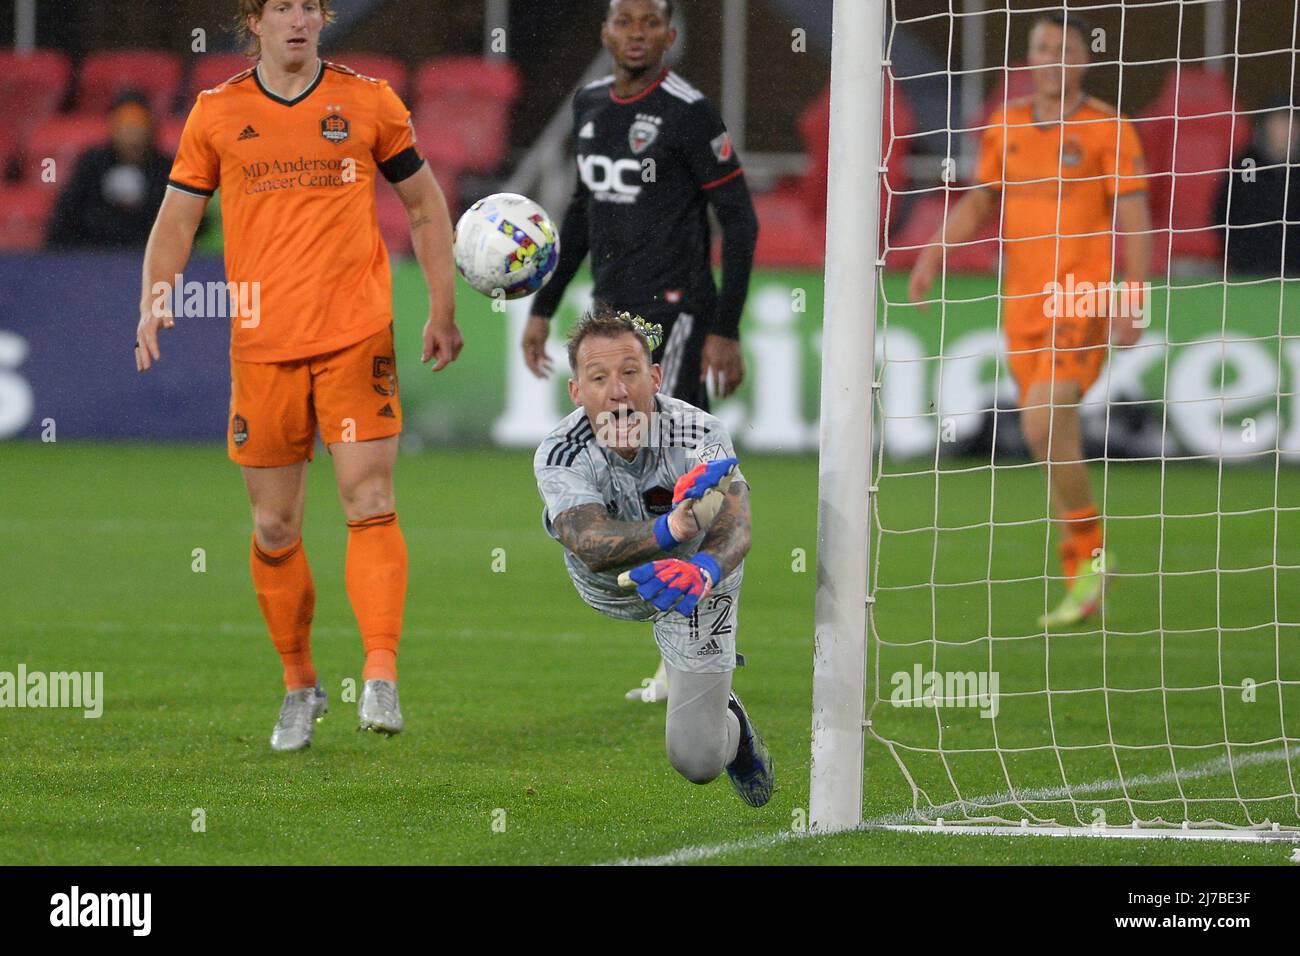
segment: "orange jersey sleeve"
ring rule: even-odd
[[[413,128],[409,111],[385,80],[380,82],[376,117],[376,136],[373,154],[376,162],[382,164],[398,156],[415,145]]]
[[[190,113],[185,124],[169,178],[171,185],[186,192],[210,197],[219,185],[220,169],[219,158],[211,143],[203,109],[204,98],[200,95]]]
[[[1106,177],[1106,189],[1111,196],[1126,195],[1145,191],[1147,187],[1145,176],[1146,168],[1141,142],[1131,121],[1122,116],[1115,119],[1115,134],[1102,137],[1102,166]]]

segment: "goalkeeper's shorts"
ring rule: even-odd
[[[571,563],[570,573],[579,594],[590,607],[612,618],[633,621],[653,621],[655,640],[664,659],[678,671],[698,673],[723,673],[735,670],[738,613],[744,562],[698,603],[690,618],[674,610],[662,611],[632,591],[613,587],[616,575],[579,577]],[[598,580],[602,577],[609,577],[611,590],[593,586],[584,577]]]
[[[736,666],[736,645],[741,581],[743,574],[743,564],[699,602],[689,618],[675,611],[661,612],[654,608],[654,635],[661,654],[666,663],[679,672],[702,673],[723,673],[733,671]]]
[[[312,459],[317,429],[324,444],[368,441],[400,434],[402,422],[391,325],[367,339],[325,355],[279,363],[254,363],[231,359],[232,394],[228,427],[228,456],[239,465],[255,467],[278,467]]]

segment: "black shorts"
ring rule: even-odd
[[[664,325],[664,340],[653,354],[653,360],[661,366],[663,378],[660,393],[684,401],[705,411],[709,411],[709,399],[705,382],[700,380],[703,347],[707,332],[707,323],[699,316],[684,312],[666,315],[659,314],[648,320]]]

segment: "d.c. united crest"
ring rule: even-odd
[[[639,155],[652,145],[657,138],[659,131],[658,126],[646,119],[639,119],[629,128],[629,145],[634,154]]]

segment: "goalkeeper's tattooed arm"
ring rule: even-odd
[[[649,560],[663,552],[655,533],[653,521],[633,522],[621,521],[611,518],[603,505],[592,503],[571,508],[554,517],[552,524],[563,545],[595,572],[609,571],[634,565]]]
[[[751,539],[751,518],[747,486],[742,482],[733,482],[729,488],[724,506],[712,523],[700,547],[700,552],[709,554],[716,559],[722,570],[724,576],[731,573],[742,562],[750,547]]]

